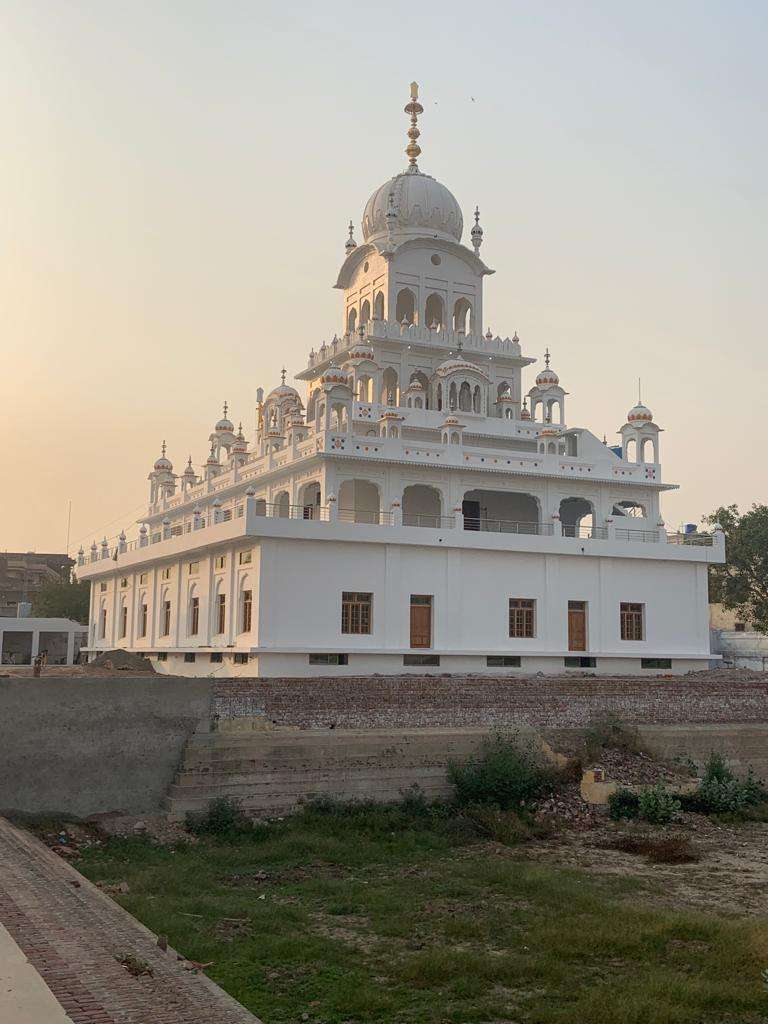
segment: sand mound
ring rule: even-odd
[[[149,659],[126,651],[121,648],[103,652],[85,666],[86,672],[91,669],[104,670],[104,669],[125,672],[133,674],[155,674],[155,670]]]

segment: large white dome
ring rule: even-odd
[[[371,243],[388,236],[387,216],[391,195],[394,214],[392,229],[401,242],[410,237],[436,237],[444,240],[460,242],[463,228],[463,218],[458,202],[449,190],[433,177],[422,173],[414,167],[393,177],[374,192],[365,206],[362,225],[364,241]]]

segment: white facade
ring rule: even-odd
[[[707,563],[724,559],[723,534],[668,536],[660,512],[661,476],[658,426],[642,403],[630,410],[616,450],[585,429],[566,425],[566,392],[548,361],[526,392],[522,373],[535,359],[523,355],[520,340],[482,332],[483,277],[492,272],[478,257],[483,237],[476,210],[470,248],[461,244],[462,212],[449,190],[417,168],[419,99],[412,88],[407,169],[376,190],[364,210],[362,244],[356,245],[351,227],[337,284],[344,296],[342,331],[316,351],[296,378],[306,385],[305,397],[284,381],[266,396],[257,391],[257,429],[252,442],[229,420],[227,407],[209,437],[205,466],[176,475],[164,449],[151,471],[149,505],[135,540],[104,541],[79,555],[77,575],[93,580],[89,650],[123,647],[152,655],[158,668],[193,674],[299,675],[338,673],[562,671],[565,666],[603,671],[684,671],[708,663]]]

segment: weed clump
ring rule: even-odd
[[[610,749],[623,751],[629,753],[638,753],[640,749],[639,735],[636,729],[629,726],[614,714],[609,713],[592,722],[584,733],[584,744],[587,760],[598,760],[602,751]]]
[[[761,817],[759,808],[768,801],[768,791],[750,768],[745,779],[736,778],[721,755],[713,752],[708,760],[700,786],[697,791],[683,795],[682,804],[684,809],[705,814],[723,814],[735,816],[736,818]]]
[[[551,791],[554,787],[556,777],[554,769],[546,763],[542,754],[532,744],[520,742],[518,738],[498,736],[486,741],[481,750],[476,756],[463,763],[449,762],[448,777],[454,788],[456,802],[459,807],[483,805],[491,805],[502,810],[517,810],[529,802]]]
[[[213,799],[209,804],[207,809],[201,812],[188,812],[185,818],[185,828],[194,835],[209,835],[222,837],[240,835],[253,832],[253,824],[243,811],[240,800],[232,797],[226,796]]]
[[[609,816],[614,820],[630,820],[638,818],[653,824],[665,824],[672,820],[681,809],[681,802],[677,797],[667,791],[662,783],[635,792],[625,787],[617,790],[608,797]]]
[[[608,800],[609,815],[612,820],[629,820],[637,818],[639,811],[639,795],[626,787],[622,787],[609,795]]]
[[[677,864],[698,862],[701,858],[700,853],[688,837],[681,835],[676,835],[664,837],[643,837],[627,835],[618,838],[611,843],[609,848],[635,855],[645,856],[650,863]]]

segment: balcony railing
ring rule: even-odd
[[[618,540],[632,541],[638,543],[654,543],[659,541],[659,532],[656,530],[637,530],[617,528],[615,532],[616,538]]]
[[[554,527],[552,523],[523,522],[502,520],[490,520],[469,516],[464,516],[464,529],[470,531],[547,536],[553,535]]]
[[[562,524],[562,536],[580,539],[608,539],[608,531],[606,527],[590,526],[585,526]],[[620,531],[616,530],[617,536]]]
[[[710,547],[714,546],[714,538],[713,534],[699,533],[684,534],[678,533],[667,535],[667,543],[679,545],[692,546]]]

